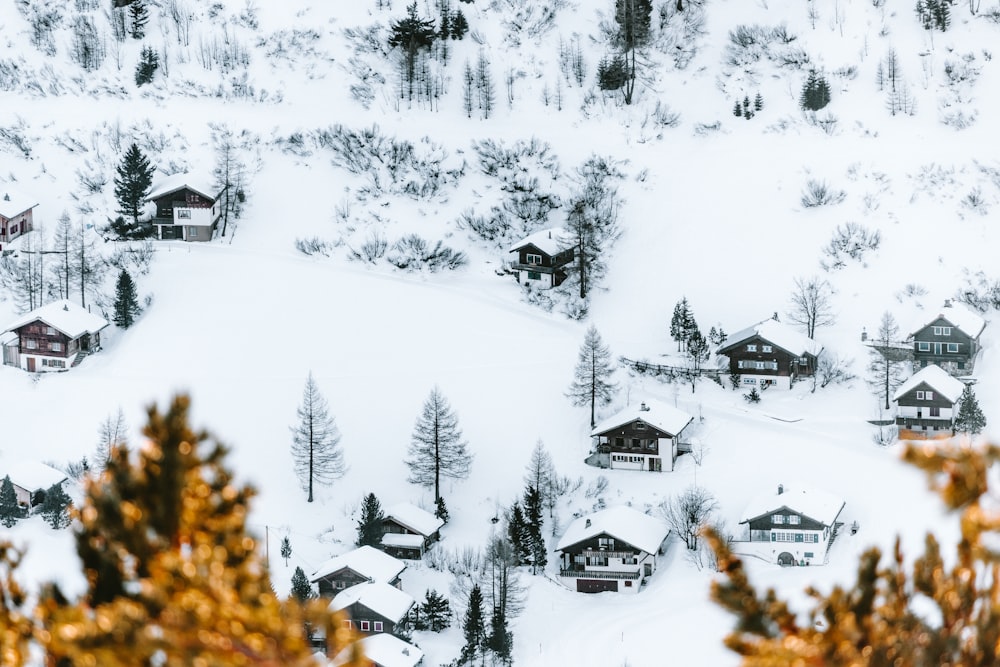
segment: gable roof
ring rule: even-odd
[[[150,201],[179,190],[187,188],[208,199],[214,200],[218,198],[219,191],[212,178],[206,175],[192,172],[183,172],[158,179],[146,197],[146,201]]]
[[[102,317],[92,313],[68,300],[60,300],[45,305],[27,313],[13,323],[9,325],[5,331],[11,331],[30,323],[39,320],[63,333],[72,339],[78,338],[86,333],[96,333],[109,325],[108,321]]]
[[[362,576],[374,581],[389,582],[395,579],[406,567],[405,563],[372,546],[365,545],[346,553],[332,558],[321,565],[310,577],[310,582],[315,582],[320,579],[343,569],[348,568]]]
[[[397,623],[405,617],[414,603],[414,599],[408,594],[384,582],[365,582],[346,588],[335,596],[329,606],[330,611],[340,611],[356,603],[360,604],[385,618]]]
[[[753,498],[746,508],[739,523],[745,523],[749,521],[785,508],[817,521],[827,526],[831,526],[845,505],[843,500],[823,490],[803,488],[790,490],[786,488],[780,494],[776,491],[759,495]]]
[[[955,327],[973,339],[977,338],[985,328],[986,322],[980,315],[961,303],[955,303],[948,299],[944,305],[931,319],[923,320],[923,324],[919,324],[912,330],[911,337],[940,318],[945,319]]]
[[[565,235],[565,229],[561,227],[555,227],[551,228],[543,229],[528,236],[511,246],[509,252],[514,252],[528,245],[532,245],[550,256],[558,254],[563,248],[561,245],[561,240]]]
[[[591,436],[597,435],[639,419],[652,426],[673,436],[677,435],[693,420],[693,416],[666,404],[653,401],[647,401],[637,405],[633,405],[603,420],[592,429]]]
[[[432,514],[408,502],[403,502],[392,506],[385,510],[385,520],[390,519],[421,535],[428,537],[432,535],[443,526],[444,522]]]
[[[9,219],[29,210],[38,205],[35,201],[24,194],[4,186],[0,190],[0,215]]]
[[[965,387],[964,383],[949,374],[939,366],[931,364],[923,368],[912,376],[897,389],[893,396],[894,402],[921,384],[925,383],[952,403],[957,402]]]
[[[65,481],[69,478],[65,473],[40,462],[24,460],[13,463],[0,471],[0,480],[5,476],[9,476],[12,483],[28,491],[45,490],[54,485]]]
[[[769,318],[729,336],[724,341],[716,353],[721,354],[741,343],[757,336],[796,356],[802,356],[808,353],[817,357],[823,348],[821,344],[805,335],[773,318]]]
[[[390,634],[380,633],[361,638],[358,642],[366,659],[382,667],[415,667],[424,658],[422,650]],[[335,667],[350,663],[352,647],[348,646],[336,655],[330,664]]]
[[[571,523],[558,542],[556,550],[564,550],[571,546],[603,534],[622,540],[649,553],[656,553],[664,540],[670,532],[669,528],[663,520],[643,513],[631,507],[622,505],[609,508],[578,518]]]

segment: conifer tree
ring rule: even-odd
[[[140,54],[140,59],[137,65],[135,75],[135,82],[138,87],[151,82],[159,66],[159,57],[156,51],[148,46],[144,46]]]
[[[595,326],[591,325],[587,331],[582,345],[580,349],[574,378],[567,395],[576,407],[590,405],[590,422],[592,428],[596,423],[596,407],[598,403],[605,405],[611,402],[617,385],[610,380],[614,370],[611,361],[610,349],[605,345]]]
[[[458,419],[439,388],[435,386],[426,400],[421,415],[416,422],[405,462],[410,469],[409,482],[434,489],[435,504],[440,496],[440,481],[442,476],[457,479],[467,478],[471,466],[472,456],[458,426]]]
[[[963,390],[960,400],[960,405],[954,425],[956,432],[977,435],[985,429],[987,423],[986,418],[981,409],[973,389],[971,385],[966,385]]]
[[[288,564],[288,560],[292,554],[292,550],[288,536],[284,536],[281,543],[280,550],[280,556],[284,559],[286,568]]]
[[[762,96],[760,92],[757,92],[754,101],[754,111],[758,111],[762,110],[764,105]]]
[[[465,643],[461,651],[460,661],[467,664],[483,654],[487,638],[486,633],[483,606],[483,597],[479,584],[474,584],[469,594],[467,608],[462,626]]]
[[[39,511],[46,522],[54,529],[61,529],[66,527],[71,523],[70,511],[71,499],[64,489],[62,483],[56,483],[47,489]]]
[[[469,24],[462,10],[459,7],[456,11],[451,23],[451,38],[455,40],[461,40],[468,31],[469,29]]]
[[[737,100],[734,104],[733,113],[735,117],[741,117],[742,115],[742,108],[739,102]]]
[[[129,5],[129,16],[131,21],[130,34],[133,39],[142,39],[145,35],[145,27],[149,19],[149,13],[144,0],[133,0]]]
[[[290,596],[300,603],[305,603],[316,597],[308,578],[300,566],[297,566],[291,579],[291,587]]]
[[[23,517],[23,513],[22,509],[18,503],[15,489],[9,475],[6,475],[0,483],[0,524],[7,528],[13,527]]]
[[[384,533],[383,523],[385,516],[379,501],[374,493],[369,493],[364,499],[361,510],[361,515],[357,525],[357,533],[356,546],[368,546],[379,547]]]
[[[438,35],[432,19],[420,19],[417,13],[417,4],[414,0],[407,8],[407,16],[403,19],[392,22],[390,30],[389,46],[400,48],[403,54],[403,69],[409,97],[412,100],[416,68],[417,58],[422,51],[429,49]]]
[[[147,158],[134,142],[126,152],[121,163],[117,168],[117,175],[114,182],[114,194],[119,206],[118,212],[132,219],[134,225],[138,225],[141,212],[145,198],[150,191],[152,184],[154,169]]]
[[[518,565],[529,562],[530,558],[530,538],[528,526],[521,506],[519,502],[515,501],[510,510],[510,515],[507,526],[507,534],[515,556]]]
[[[433,588],[426,591],[424,602],[420,606],[421,611],[426,628],[434,632],[438,632],[451,626],[452,613],[448,599],[437,593]]]
[[[320,393],[310,371],[303,393],[303,400],[297,411],[299,423],[291,428],[293,435],[292,454],[295,472],[299,479],[303,489],[307,491],[308,502],[314,502],[314,484],[330,485],[345,474],[346,466],[343,460],[343,452],[339,445],[340,433],[333,418],[330,414],[326,400]]]
[[[113,320],[116,325],[124,329],[128,328],[134,323],[141,311],[137,297],[135,284],[127,271],[123,268],[119,274],[116,289]]]
[[[487,640],[487,646],[492,653],[495,661],[502,665],[510,665],[512,660],[513,637],[508,628],[508,621],[504,608],[500,606],[493,606],[490,621],[490,630]]]
[[[435,509],[434,513],[435,517],[446,523],[448,522],[449,514],[443,496],[437,498],[435,502]]]
[[[811,69],[803,88],[800,98],[800,105],[804,110],[813,111],[817,111],[823,108],[829,104],[831,98],[829,85],[825,78],[814,69]]]
[[[615,20],[618,25],[618,30],[614,40],[621,53],[621,60],[624,75],[622,85],[625,104],[631,104],[633,100],[635,83],[637,75],[637,51],[648,42],[650,32],[652,5],[651,0],[615,0]]]
[[[670,335],[673,340],[677,342],[678,347],[678,351],[682,351],[686,348],[687,338],[691,332],[691,324],[693,317],[686,297],[684,297],[675,305],[670,324]]]
[[[696,328],[688,335],[686,355],[691,368],[691,384],[692,392],[695,392],[696,381],[704,364],[709,358],[711,353],[708,341],[702,336],[701,331]]]
[[[523,499],[524,507],[524,519],[527,531],[528,543],[527,548],[529,560],[532,566],[532,575],[536,573],[547,564],[547,548],[542,530],[543,516],[543,506],[542,497],[539,491],[535,486],[529,485],[525,490]]]

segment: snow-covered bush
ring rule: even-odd
[[[818,358],[815,377],[819,387],[824,388],[831,384],[846,384],[857,378],[851,371],[850,370],[854,363],[853,359],[843,357],[834,353],[824,353]]]
[[[823,269],[829,271],[844,268],[848,258],[859,262],[866,266],[865,256],[879,248],[881,240],[881,234],[879,230],[873,230],[856,222],[849,222],[842,225],[838,225],[829,243],[822,251],[825,258],[820,262]]]
[[[426,270],[433,272],[440,270],[453,270],[464,266],[467,262],[466,254],[443,245],[442,241],[437,241],[432,248],[425,239],[416,234],[409,234],[396,241],[391,250],[386,256],[387,261],[398,268],[411,271]]]
[[[818,181],[811,178],[807,183],[806,187],[801,196],[800,201],[804,207],[809,208],[839,204],[845,199],[846,195],[845,191],[831,187],[824,181]]]
[[[965,276],[965,283],[956,294],[956,299],[967,304],[980,312],[985,312],[991,309],[1000,309],[1000,280],[987,277],[985,273],[981,270],[973,274]]]
[[[309,255],[322,254],[320,255],[329,256],[329,246],[327,242],[315,236],[308,238],[300,238],[296,239],[295,244],[296,249],[304,254]]]
[[[384,235],[377,229],[371,229],[366,237],[357,250],[351,248],[349,258],[373,264],[383,257],[388,249],[388,241]]]

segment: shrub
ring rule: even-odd
[[[822,252],[828,259],[821,260],[821,266],[828,271],[842,268],[847,265],[845,259],[852,259],[863,264],[865,255],[878,249],[881,239],[880,231],[870,229],[858,223],[849,222],[843,225],[838,225],[831,240]]]
[[[426,240],[415,234],[410,234],[398,240],[393,246],[392,251],[385,259],[398,268],[411,271],[424,269],[433,272],[443,269],[452,270],[459,268],[467,263],[466,255],[462,252],[451,249],[438,240],[432,249]]]
[[[800,201],[804,207],[809,208],[839,204],[845,199],[846,193],[842,190],[832,188],[824,181],[818,181],[811,178],[807,183],[806,188],[801,197]]]

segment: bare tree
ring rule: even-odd
[[[610,349],[604,343],[595,326],[591,325],[586,334],[580,350],[574,378],[567,395],[576,406],[590,405],[590,422],[592,428],[596,423],[596,406],[599,401],[604,406],[612,401],[617,384],[609,380],[614,371],[611,361]]]
[[[829,282],[818,277],[814,276],[809,278],[795,278],[795,288],[791,294],[789,310],[787,314],[790,321],[805,326],[807,335],[810,339],[814,338],[816,327],[832,325],[835,319],[831,301],[833,289]]]
[[[410,469],[409,482],[434,488],[435,503],[440,497],[440,477],[464,478],[468,476],[472,459],[458,425],[458,420],[449,403],[438,387],[434,387],[424,404],[422,412],[416,423],[405,462]]]
[[[659,507],[660,512],[674,533],[681,537],[689,550],[697,550],[701,528],[709,524],[711,515],[719,506],[714,496],[706,489],[696,486],[690,486],[684,491],[666,500],[662,501]]]
[[[99,425],[98,432],[99,437],[94,457],[94,463],[97,471],[103,471],[115,447],[127,444],[127,432],[128,428],[122,408],[119,406],[116,413],[108,415]]]
[[[890,395],[903,381],[903,370],[902,365],[909,355],[909,349],[898,346],[899,328],[893,315],[887,311],[882,314],[878,328],[871,341],[871,358],[869,366],[869,383],[876,395],[884,395],[884,409],[888,410],[890,406]]]
[[[556,497],[556,472],[550,455],[546,449],[543,442],[539,439],[532,451],[530,460],[526,470],[524,480],[527,485],[538,490],[541,496],[542,503],[549,511],[550,518],[553,515]]]
[[[291,428],[293,435],[292,453],[295,472],[301,482],[303,489],[308,491],[308,502],[313,502],[314,496],[313,491],[314,483],[329,484],[343,476],[346,471],[342,450],[339,446],[340,434],[333,419],[329,414],[327,402],[320,393],[310,371],[304,390],[302,403],[298,409],[299,424]]]

